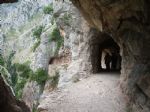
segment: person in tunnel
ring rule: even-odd
[[[105,60],[106,70],[110,70],[111,57],[109,54],[110,53],[106,53],[104,60]]]
[[[116,52],[112,53],[111,60],[111,68],[112,70],[116,70],[117,69],[117,65],[118,57],[116,53],[114,53]]]
[[[118,52],[118,57],[117,66],[118,64],[117,68],[120,72],[121,69],[121,63],[122,59],[119,53]]]

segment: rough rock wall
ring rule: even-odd
[[[92,34],[90,34],[91,29],[86,22],[81,16],[81,15],[78,10],[74,7],[72,3],[66,0],[64,2],[60,0],[61,1],[55,1],[55,0],[53,1],[54,7],[54,15],[57,15],[56,20],[57,25],[59,26],[60,30],[62,30],[64,37],[64,49],[67,48],[69,48],[71,53],[71,62],[68,67],[66,72],[64,73],[60,73],[60,79],[58,85],[58,87],[60,87],[64,85],[69,84],[73,82],[73,80],[80,79],[81,79],[88,76],[89,75],[91,70],[90,51],[90,46],[88,46],[89,42],[89,40]],[[66,21],[65,16],[68,15],[68,21]]]
[[[9,86],[5,84],[7,83],[5,82],[4,81],[4,80],[1,75],[0,73],[0,100],[1,98],[0,103],[0,111],[5,112],[30,112],[29,108],[22,102],[21,101],[17,101],[15,98],[15,97],[12,92]]]
[[[49,70],[50,74],[51,75],[55,74],[55,70],[56,72],[58,68],[59,70],[59,79],[57,87],[60,88],[62,88],[80,80],[82,80],[82,78],[88,77],[90,74],[92,69],[91,60],[91,56],[90,39],[95,36],[95,34],[93,30],[82,17],[78,10],[74,7],[72,3],[66,0],[62,1],[54,1],[56,0],[53,1],[54,11],[54,15],[58,15],[55,18],[57,24],[61,32],[64,37],[64,45],[62,49],[60,50],[59,54],[61,57],[63,51],[68,48],[71,55],[71,59],[69,63],[67,63],[67,67],[63,67],[63,65],[61,65],[61,63],[54,64],[56,63],[51,63]],[[45,100],[47,100],[46,97],[50,94],[51,90],[51,88],[50,83],[52,82],[47,81],[42,95],[41,96],[39,102],[38,110],[41,111],[46,111],[45,108],[50,105],[47,105]],[[68,18],[64,18],[65,15],[70,15],[66,17]]]
[[[8,4],[1,4],[0,6],[1,22],[1,28],[6,29],[4,30],[8,30],[12,28],[20,28],[18,27],[24,24],[32,17],[37,13],[40,11],[42,11],[42,7],[46,5],[52,1],[50,0],[43,0],[45,1],[40,0],[36,1],[37,0],[20,0],[16,3]]]
[[[15,62],[23,63],[24,62],[34,57],[34,53],[31,52],[31,49],[34,44],[35,42],[36,44],[36,39],[33,38],[33,30],[39,26],[42,25],[46,28],[49,27],[50,29],[50,21],[51,15],[47,15],[43,14],[43,7],[48,4],[51,3],[51,0],[40,1],[30,0],[21,0],[21,1],[11,4],[1,4],[0,7],[1,22],[0,33],[1,33],[0,38],[2,38],[4,46],[0,49],[2,50],[4,55],[10,55],[8,54],[12,51],[15,51],[17,55],[16,54],[16,58]]]
[[[149,77],[150,71],[149,72],[150,64],[150,55],[149,51],[150,47],[149,21],[150,19],[149,8],[150,2],[147,0],[134,0],[130,1],[124,0],[117,1],[111,0],[77,0],[71,0],[73,3],[80,11],[84,17],[88,22],[91,26],[97,28],[100,32],[105,32],[112,36],[115,41],[117,42],[121,49],[122,61],[121,79],[122,87],[123,91],[129,95],[130,97],[130,101],[134,102],[135,105],[130,106],[133,107],[136,112],[136,108],[140,111],[146,112],[150,110],[149,103],[150,99],[149,101],[148,89],[150,85],[144,77]],[[145,84],[146,88],[142,85]]]

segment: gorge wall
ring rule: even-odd
[[[1,54],[7,61],[10,57],[10,67],[7,67],[8,61],[4,64],[5,70],[1,69],[4,75],[7,78],[17,77],[15,71],[17,63],[18,67],[24,66],[29,72],[24,71],[20,71],[28,77],[27,79],[21,76],[23,74],[18,74],[17,79],[13,88],[17,93],[16,98],[19,94],[19,99],[21,99],[27,104],[32,112],[37,106],[39,102],[39,99],[44,100],[43,98],[48,94],[56,87],[63,87],[80,80],[90,75],[91,68],[90,55],[90,51],[89,40],[94,34],[89,26],[85,20],[81,16],[78,10],[73,6],[71,2],[67,1],[54,1],[49,0],[44,2],[42,1],[37,1],[32,0],[28,1],[19,1],[18,3],[10,4],[2,4],[0,8],[1,8],[2,21],[1,26]],[[43,77],[38,76],[38,78],[33,80],[32,81],[30,77],[34,76],[36,73],[40,73],[41,69],[47,72],[47,78],[43,80],[45,80],[45,85],[41,85],[36,81],[40,78],[41,80]],[[64,41],[63,45],[59,46],[60,42],[56,40],[60,30],[60,32]],[[45,7],[50,6],[52,8],[52,12],[46,15],[43,11]],[[63,61],[60,63],[55,63],[60,60],[65,59],[69,61]],[[22,89],[16,90],[16,88],[21,84]],[[41,32],[41,34],[36,37],[36,32]],[[8,68],[8,73],[11,72],[9,75],[4,73]],[[31,73],[31,76],[27,76]],[[52,58],[54,61],[51,62]],[[50,4],[54,4],[51,6]]]

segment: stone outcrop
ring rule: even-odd
[[[119,1],[107,0],[71,0],[73,3],[80,11],[84,17],[88,22],[91,26],[96,28],[103,33],[104,32],[112,36],[112,37],[117,43],[120,47],[122,59],[121,81],[121,86],[124,92],[128,94],[128,96],[130,96],[131,101],[133,101],[135,105],[132,107],[136,110],[138,107],[139,111],[147,112],[149,109],[149,101],[148,88],[150,87],[149,83],[145,83],[147,82],[145,76],[148,79],[150,72],[149,70],[150,66],[150,52],[149,54],[150,45],[149,22],[150,18],[149,9],[150,2],[147,0],[142,1],[142,0],[123,1],[123,0]],[[141,100],[146,98],[146,101]]]
[[[72,3],[66,0],[64,2],[62,1],[53,1],[54,7],[54,15],[57,15],[56,22],[59,27],[63,32],[64,36],[64,48],[69,48],[71,53],[71,62],[68,66],[66,73],[64,73],[60,74],[60,79],[58,85],[58,87],[62,87],[64,85],[72,83],[74,79],[79,79],[79,80],[88,76],[89,76],[91,70],[90,51],[90,46],[88,46],[90,37],[92,36],[91,31],[91,29],[87,23],[81,16],[81,15],[77,9],[72,5]],[[66,22],[67,21],[63,18],[67,15],[68,15],[68,21]]]

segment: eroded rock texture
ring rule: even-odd
[[[0,100],[1,98],[0,103],[0,111],[5,112],[30,112],[29,108],[28,108],[24,102],[16,100],[11,90],[8,85],[6,85],[0,73]]]
[[[92,32],[91,34],[91,29],[85,20],[81,15],[79,11],[78,11],[76,7],[74,7],[72,3],[66,0],[64,2],[62,1],[53,1],[54,9],[54,15],[57,15],[56,20],[56,22],[59,28],[64,36],[64,49],[69,48],[71,56],[70,63],[68,64],[67,71],[60,73],[59,84],[58,82],[58,87],[62,87],[62,86],[70,84],[75,80],[79,80],[86,77],[90,74],[91,67],[90,56],[90,51],[89,40],[93,34]],[[68,20],[67,22],[64,18],[67,14]]]
[[[123,91],[129,95],[132,102],[133,101],[135,105],[134,106],[135,112],[138,107],[139,112],[140,111],[146,112],[150,109],[149,104],[149,94],[148,89],[150,85],[147,80],[150,76],[150,51],[149,53],[150,45],[150,33],[149,35],[150,27],[150,20],[150,12],[149,14],[150,8],[149,10],[150,2],[147,0],[129,0],[131,1],[125,0],[71,0],[73,3],[80,11],[84,17],[88,22],[91,26],[97,28],[99,31],[104,32],[112,36],[115,41],[117,42],[120,47],[122,58],[122,59],[121,82]]]

